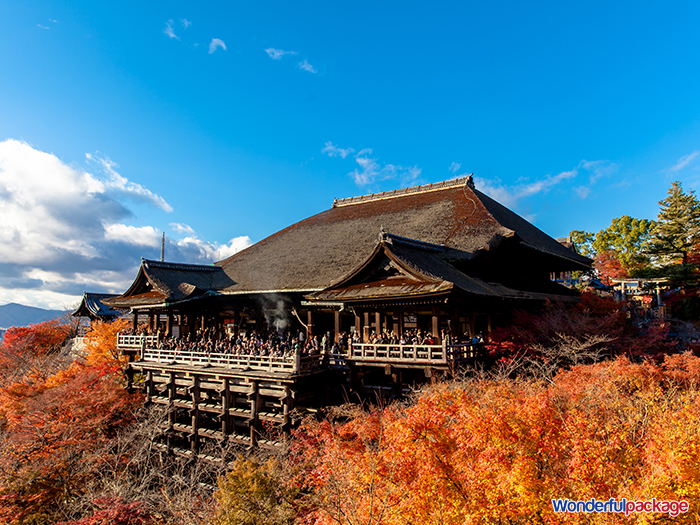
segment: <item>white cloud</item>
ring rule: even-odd
[[[589,184],[593,184],[602,178],[611,176],[613,174],[617,171],[618,165],[605,160],[589,161],[583,159],[576,168],[589,172]]]
[[[42,25],[43,24],[37,24],[37,27],[44,29],[50,29],[50,27]]]
[[[700,155],[700,151],[695,151],[682,157],[671,167],[666,170],[670,173],[675,173],[685,168],[694,161],[695,158]]]
[[[298,53],[294,51],[287,51],[279,49],[271,48],[267,48],[265,51],[271,59],[277,60],[281,59],[285,55],[297,55]]]
[[[189,225],[181,223],[170,223],[171,228],[178,233],[193,234],[194,234],[194,231]]]
[[[579,186],[574,188],[574,192],[576,193],[579,198],[584,199],[590,194],[591,190],[589,187],[583,186]]]
[[[180,38],[176,35],[172,26],[173,26],[173,20],[171,19],[166,22],[166,26],[163,31],[163,33],[172,39],[174,38],[178,40],[180,40]]]
[[[448,169],[450,172],[455,173],[461,168],[461,163],[452,162]]]
[[[118,173],[115,169],[119,166],[107,157],[102,157],[97,154],[86,154],[86,158],[98,164],[108,176],[107,180],[103,182],[104,186],[110,189],[117,190],[127,196],[139,200],[144,200],[158,207],[167,212],[173,212],[172,207],[160,196],[153,193],[139,184],[130,181]]]
[[[157,247],[161,245],[161,234],[154,228],[150,226],[138,227],[116,223],[105,226],[105,234],[104,238],[109,241],[115,241],[127,244],[142,246]]]
[[[0,275],[0,304],[11,302],[54,308],[70,305],[79,300],[84,291],[122,293],[134,279],[141,257],[157,259],[160,255],[162,229],[149,225],[129,224],[135,216],[125,203],[136,199],[164,211],[172,210],[162,198],[139,184],[130,181],[115,171],[116,164],[107,158],[88,155],[89,160],[102,170],[90,172],[68,165],[52,154],[40,151],[25,143],[11,139],[0,142]],[[219,257],[223,258],[249,245],[249,237],[235,237],[225,244],[212,243],[198,238],[189,226],[175,222],[176,230],[188,236],[184,239],[166,239],[166,259],[171,261],[210,263]]]
[[[166,238],[166,256],[168,260],[168,253],[173,249],[182,254],[187,254],[187,260],[204,264],[222,260],[246,248],[251,245],[251,239],[247,236],[242,236],[233,238],[227,243],[222,244],[212,243],[199,239],[195,234],[176,241],[171,241]]]
[[[324,153],[331,157],[339,156],[344,159],[348,155],[354,152],[354,148],[348,148],[344,149],[333,145],[331,141],[327,141],[322,149],[322,153]]]
[[[305,61],[298,63],[298,67],[303,70],[314,74],[318,72],[307,60],[303,60]]]
[[[390,164],[382,165],[378,163],[376,158],[369,158],[372,153],[372,149],[363,149],[354,157],[360,167],[349,173],[358,186],[369,186],[379,182],[394,179],[399,180],[402,185],[410,185],[416,183],[420,175],[422,170],[416,166],[410,167],[406,167]]]
[[[225,44],[222,40],[217,38],[213,38],[209,45],[209,54],[211,54],[215,52],[217,48],[221,47],[225,52],[227,49]]]
[[[186,30],[192,23],[193,22],[189,21],[185,18],[181,19],[182,20],[180,21]]]
[[[521,183],[514,186],[506,186],[497,181],[496,182],[481,178],[475,176],[475,182],[477,189],[488,195],[500,203],[509,208],[517,208],[519,200],[542,193],[545,193],[564,181],[575,178],[578,173],[577,169],[565,171],[555,175],[551,175],[537,181],[529,183]]]

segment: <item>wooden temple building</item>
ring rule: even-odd
[[[133,312],[133,334],[120,335],[120,348],[133,357],[129,373],[151,401],[171,406],[167,447],[196,452],[207,439],[227,439],[249,446],[274,446],[291,427],[298,410],[314,410],[370,391],[399,395],[404,387],[441,374],[453,373],[455,368],[478,357],[471,338],[506,323],[514,310],[536,308],[548,301],[578,301],[577,293],[550,280],[553,273],[587,269],[591,261],[550,237],[536,227],[476,189],[471,177],[333,201],[331,208],[288,227],[213,266],[143,260],[135,280],[126,293],[104,301],[113,307]],[[346,348],[285,358],[167,350],[158,347],[160,338],[232,337],[254,331],[261,334],[274,331],[300,333],[307,339],[326,335],[329,345],[343,334],[357,335]],[[377,344],[372,335],[387,332],[401,334],[410,329],[432,334],[431,344]],[[136,334],[145,323],[149,334]]]

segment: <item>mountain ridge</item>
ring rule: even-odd
[[[0,305],[0,329],[7,329],[14,326],[25,326],[62,317],[67,313],[62,310],[54,310],[22,305],[17,303],[9,303],[4,305]]]

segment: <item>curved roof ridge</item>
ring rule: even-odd
[[[144,259],[142,259],[142,263],[148,268],[160,268],[181,270],[190,271],[218,271],[220,267],[212,265],[202,265],[186,263],[177,263]]]
[[[444,181],[405,188],[370,194],[358,196],[339,199],[335,199],[333,203],[333,208],[379,200],[389,199],[402,196],[408,194],[422,193],[441,190],[457,186],[469,184],[472,175]]]

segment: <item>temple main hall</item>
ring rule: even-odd
[[[207,331],[221,334],[244,330],[302,330],[308,336],[327,334],[335,340],[342,333],[358,333],[364,342],[373,333],[414,328],[430,332],[438,340],[447,333],[455,340],[485,333],[505,322],[514,310],[534,308],[546,301],[575,301],[578,294],[550,280],[553,273],[587,269],[592,262],[554,239],[475,188],[471,176],[452,180],[391,191],[335,200],[329,209],[290,226],[211,266],[143,260],[136,279],[125,293],[107,301],[113,307],[132,311],[135,324],[147,322],[151,332],[180,336]]]
[[[470,176],[443,182],[336,200],[328,210],[300,221],[211,266],[144,260],[132,285],[121,295],[103,300],[112,307],[132,312],[132,330],[118,336],[118,347],[130,360],[127,370],[131,386],[143,389],[148,402],[168,406],[168,422],[161,445],[169,452],[189,456],[206,450],[207,441],[249,447],[282,448],[300,419],[332,405],[354,401],[401,398],[414,387],[488,360],[484,344],[493,328],[505,325],[516,310],[534,310],[549,302],[576,302],[579,294],[551,280],[554,274],[588,268],[591,262],[476,189]]]

